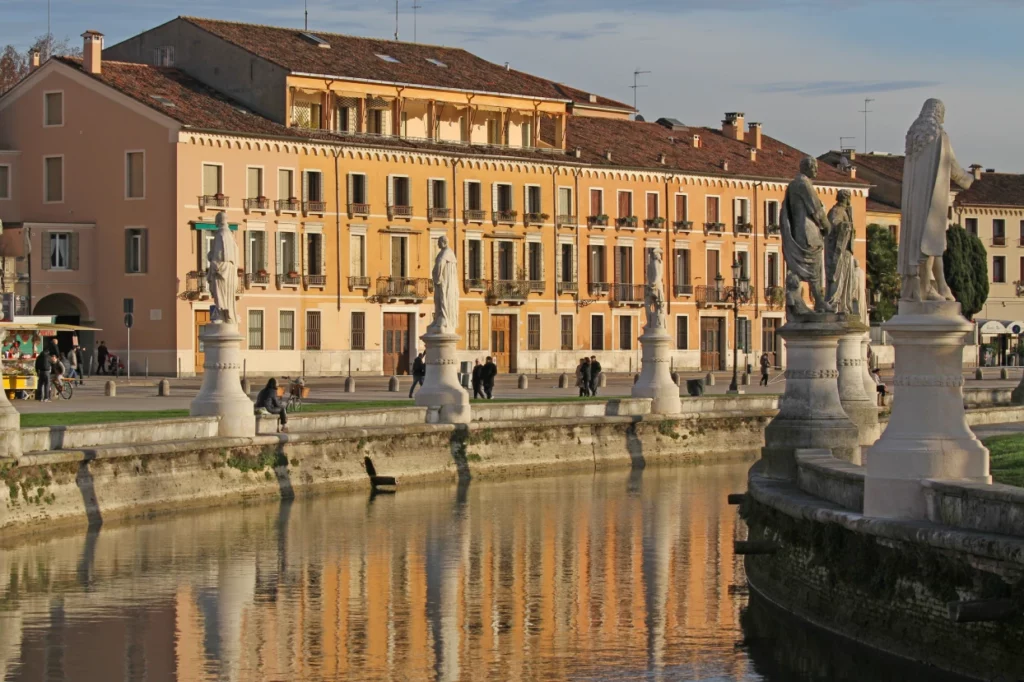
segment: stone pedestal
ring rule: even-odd
[[[440,408],[438,419],[439,423],[458,424],[470,423],[471,419],[469,393],[460,385],[456,350],[455,346],[460,337],[456,335],[429,331],[420,338],[425,344],[426,372],[423,385],[415,397],[415,405]]]
[[[779,478],[794,479],[796,474],[795,449],[829,449],[835,457],[860,464],[859,429],[848,417],[841,403],[838,387],[837,352],[838,340],[849,332],[845,316],[834,314],[810,314],[789,321],[778,332],[786,342],[787,358],[786,385],[779,412],[765,430],[765,446],[762,450],[767,475]]]
[[[635,398],[652,398],[651,412],[657,414],[675,414],[681,411],[679,388],[672,380],[669,364],[670,360],[670,344],[673,340],[665,328],[652,328],[648,326],[639,338],[642,348],[641,373],[632,388],[631,396]]]
[[[871,398],[873,403],[877,404],[877,386],[872,376],[872,370],[868,358],[868,347],[870,344],[870,333],[866,331],[861,340],[861,355],[863,359],[863,381],[865,394]]]
[[[876,392],[873,388],[870,394],[865,394],[864,375],[865,360],[861,349],[865,330],[859,320],[850,323],[848,333],[839,338],[837,351],[838,389],[842,406],[848,417],[860,430],[859,444],[863,447],[868,447],[874,444],[881,432],[879,424]]]
[[[22,447],[20,429],[20,414],[8,399],[5,391],[0,390],[0,460],[19,457],[22,453]]]
[[[201,337],[204,347],[205,357],[203,382],[199,392],[190,405],[190,415],[195,416],[215,416],[220,418],[218,435],[222,437],[255,437],[255,419],[253,403],[242,389],[240,375],[242,367],[241,354],[242,337],[236,324],[224,323],[213,323],[204,326]]]
[[[895,398],[891,417],[881,437],[866,455],[867,472],[865,482],[864,512],[866,516],[907,519],[925,519],[926,507],[920,480],[932,478],[990,483],[988,451],[974,435],[967,424],[963,402],[962,354],[965,336],[972,326],[961,316],[958,302],[900,302],[898,314],[884,326],[892,337],[895,349]]]

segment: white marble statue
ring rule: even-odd
[[[941,300],[954,301],[953,296],[944,277],[942,256],[946,248],[946,233],[948,218],[950,179],[967,189],[974,178],[962,169],[957,162],[947,135],[943,129],[945,107],[941,101],[933,98],[926,101],[919,116],[907,133],[902,189],[902,203],[898,261],[902,282],[901,301]]]
[[[800,163],[800,171],[787,188],[781,208],[781,230],[784,258],[789,272],[787,276],[787,312],[804,315],[810,312],[803,300],[800,288],[800,282],[808,282],[816,313],[835,312],[835,308],[827,302],[823,290],[823,236],[829,232],[830,226],[824,207],[815,190],[811,180],[817,176],[818,164],[814,157],[804,157]]]
[[[454,333],[458,327],[458,302],[459,292],[457,259],[454,251],[449,247],[447,237],[443,235],[438,238],[438,253],[436,257],[432,273],[434,292],[435,313],[433,322],[428,326],[428,332],[439,333]]]
[[[663,253],[660,247],[650,248],[645,270],[646,281],[645,292],[645,306],[647,321],[646,329],[666,328],[665,303],[666,299],[664,285],[664,270]]]
[[[237,323],[236,304],[236,291],[238,280],[239,254],[235,240],[230,231],[225,214],[222,210],[216,214],[217,233],[208,256],[207,281],[214,300],[214,307],[211,311],[211,321],[232,324]]]
[[[837,193],[837,202],[828,214],[828,220],[831,226],[825,251],[825,266],[828,280],[827,301],[837,312],[851,314],[859,312],[859,308],[855,311],[855,300],[859,299],[857,292],[859,286],[853,250],[854,231],[850,191],[843,189]]]

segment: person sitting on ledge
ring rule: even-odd
[[[278,398],[278,387],[276,378],[271,378],[263,389],[259,393],[255,402],[255,408],[258,412],[261,408],[271,414],[279,415],[279,432],[288,432],[287,423],[287,414],[286,410]]]
[[[886,394],[886,385],[881,381],[878,368],[873,368],[871,372],[872,379],[875,381],[877,394],[878,394],[878,402],[884,407]]]

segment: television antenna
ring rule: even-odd
[[[417,3],[417,0],[413,0],[411,7],[413,11],[414,25],[414,38],[413,42],[416,43],[418,42],[417,27],[417,10],[423,7]]]
[[[631,89],[633,89],[634,109],[635,114],[637,111],[637,92],[638,88],[644,88],[649,86],[643,85],[638,84],[638,76],[645,74],[649,74],[652,72],[648,70],[640,70],[638,69],[633,72],[634,80]]]
[[[395,0],[395,27],[394,40],[398,42],[399,32],[399,0]]]
[[[844,141],[847,140],[854,140],[857,138],[854,136],[840,136],[839,139],[840,142],[839,149],[841,151],[846,148],[847,148]]]
[[[304,30],[308,33],[308,0],[304,0]]]
[[[873,112],[868,109],[868,104],[876,100],[869,98],[865,98],[864,103],[864,109],[858,113],[864,113],[864,153],[868,154],[868,137],[867,133],[868,127],[868,114]]]

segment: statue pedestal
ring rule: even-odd
[[[237,324],[229,323],[213,323],[205,326],[201,336],[205,351],[204,376],[200,391],[190,406],[190,415],[195,416],[216,416],[220,418],[218,435],[222,437],[255,437],[255,419],[253,403],[241,388],[240,380],[241,360],[241,344],[244,338],[239,334]]]
[[[829,449],[835,457],[860,464],[860,431],[847,415],[840,400],[838,385],[837,343],[849,331],[845,315],[825,313],[800,315],[798,320],[792,317],[778,332],[786,341],[787,355],[786,386],[779,412],[765,430],[765,445],[762,449],[762,458],[766,464],[766,475],[793,480],[796,475],[795,449]]]
[[[429,331],[421,337],[425,345],[425,356],[426,372],[423,385],[415,397],[415,405],[440,408],[438,419],[439,423],[462,424],[471,422],[469,394],[459,383],[455,344],[461,338],[456,334]]]
[[[22,453],[22,447],[20,429],[20,414],[8,399],[6,392],[0,389],[0,460],[19,457]]]
[[[672,380],[669,365],[669,345],[673,340],[665,328],[652,329],[648,326],[639,338],[642,348],[641,370],[639,378],[632,387],[631,395],[635,398],[652,398],[651,412],[657,414],[675,414],[681,411],[680,389]]]
[[[838,389],[842,406],[848,417],[858,427],[860,434],[859,443],[863,448],[873,445],[881,433],[878,416],[876,392],[873,388],[870,394],[865,394],[864,372],[865,360],[863,356],[862,344],[866,331],[858,320],[850,323],[848,333],[839,338],[837,351]]]
[[[960,315],[960,304],[953,302],[901,302],[898,313],[884,327],[894,340],[896,376],[894,382],[896,395],[890,420],[881,437],[867,453],[867,472],[865,482],[864,511],[865,516],[907,519],[926,519],[926,506],[920,480],[932,478],[990,483],[988,451],[974,435],[967,424],[963,402],[962,352],[966,334],[973,327]]]

